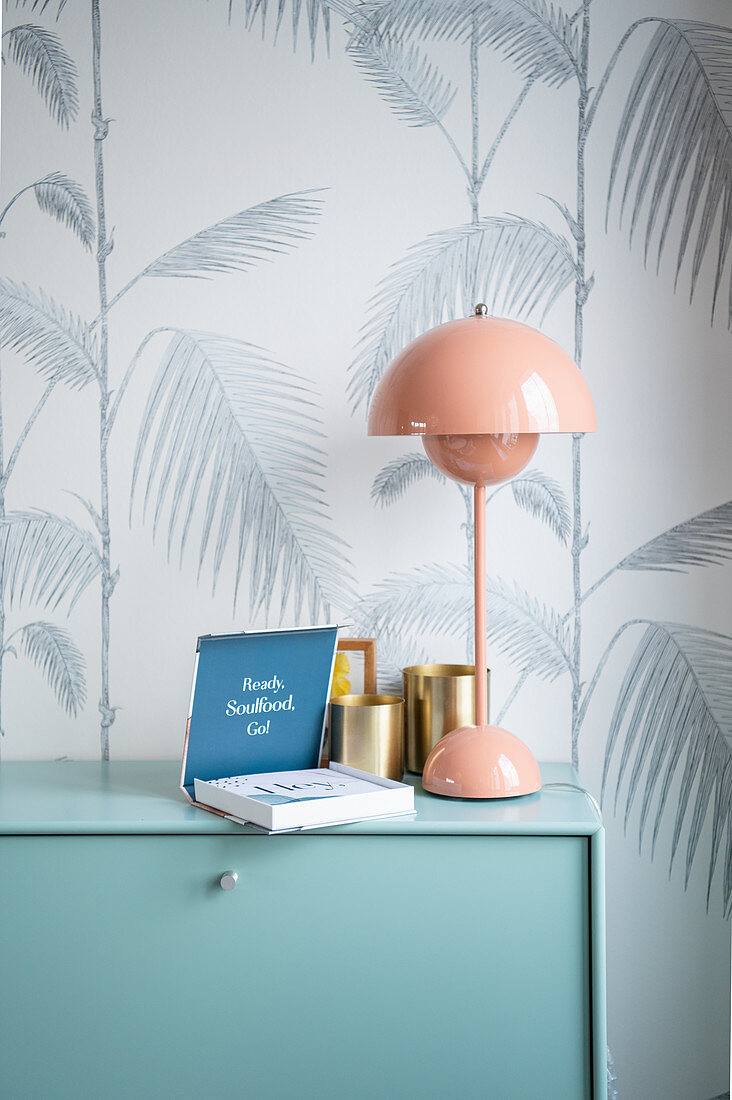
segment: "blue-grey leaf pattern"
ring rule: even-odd
[[[629,147],[620,214],[633,197],[630,225],[630,238],[644,217],[646,257],[655,237],[659,264],[668,236],[669,226],[677,207],[683,207],[683,222],[676,262],[677,282],[689,246],[695,239],[690,275],[690,294],[694,294],[704,258],[714,235],[718,235],[714,290],[711,306],[713,318],[727,264],[732,233],[732,29],[686,20],[660,20],[628,95],[615,144],[609,187],[609,199],[620,173],[623,155]],[[729,288],[727,310],[728,323],[732,328],[732,274],[728,271]]]
[[[523,75],[542,80],[550,85],[559,86],[578,74],[579,52],[577,31],[571,18],[557,6],[544,0],[392,0],[374,6],[370,21],[374,32],[403,36],[415,34],[466,42],[474,36],[478,45],[492,45],[501,51]]]
[[[40,511],[28,512],[9,512],[0,519],[0,588],[9,600],[11,607],[19,601],[55,608],[62,602],[67,602],[70,611],[86,589],[101,573],[101,561],[98,549],[91,535],[71,520]]]
[[[95,235],[95,223],[87,196],[79,184],[60,173],[54,172],[33,183],[22,187],[6,204],[0,213],[0,226],[2,226],[9,212],[16,202],[27,192],[33,192],[40,209],[55,218],[74,232],[86,249],[90,251]],[[6,236],[5,231],[0,231],[0,238]]]
[[[389,630],[390,624],[398,623],[401,630],[417,634],[435,630],[443,635],[463,637],[468,629],[473,611],[473,578],[468,570],[454,566],[436,564],[419,567],[410,573],[396,573],[389,576],[358,604],[356,620],[378,631]],[[570,669],[569,652],[570,640],[567,626],[557,612],[545,607],[517,584],[510,585],[498,579],[487,578],[488,640],[522,668],[528,664],[536,675],[552,681]]]
[[[611,718],[603,772],[603,793],[607,785],[611,763],[622,740],[615,790],[616,805],[628,772],[625,799],[625,825],[645,774],[639,829],[639,846],[658,790],[653,833],[654,848],[673,780],[682,779],[675,815],[671,854],[673,864],[685,820],[690,816],[685,875],[688,880],[705,817],[714,797],[711,853],[708,871],[708,895],[721,846],[725,843],[724,905],[728,912],[732,905],[732,884],[728,870],[732,854],[732,753],[732,638],[713,632],[680,624],[649,622],[631,660]]]
[[[301,23],[306,23],[311,52],[311,59],[315,58],[316,47],[320,36],[321,27],[326,49],[329,45],[331,8],[340,9],[345,13],[351,5],[344,2],[339,4],[337,0],[304,0],[278,0],[275,19],[274,34],[276,40],[288,7],[290,11],[290,22],[292,33],[293,47],[297,46]],[[261,24],[261,30],[263,37],[267,30],[270,8],[274,8],[274,3],[270,4],[270,0],[244,0],[238,4],[236,0],[227,0],[230,21],[239,7],[243,7],[246,26],[251,29],[257,19]]]
[[[624,570],[635,570],[687,572],[689,568],[721,563],[732,558],[732,500],[715,507],[672,527],[639,547],[620,561],[617,568]]]
[[[215,274],[243,271],[292,249],[311,236],[323,203],[312,190],[283,195],[225,218],[187,238],[151,262],[111,295],[107,263],[114,247],[114,228],[108,228],[105,180],[105,148],[112,120],[104,112],[102,89],[102,27],[100,0],[91,0],[91,118],[95,180],[95,210],[93,214],[81,188],[57,172],[32,185],[40,208],[60,219],[88,245],[93,241],[99,313],[89,325],[75,318],[44,294],[7,280],[0,281],[0,343],[26,357],[47,379],[46,387],[20,434],[3,470],[0,447],[0,514],[8,556],[4,594],[30,591],[39,597],[68,595],[62,583],[54,588],[49,574],[33,574],[27,560],[21,577],[13,555],[30,546],[39,555],[45,539],[63,539],[47,515],[45,533],[41,533],[36,517],[5,517],[4,490],[24,442],[59,381],[77,389],[95,379],[99,392],[99,505],[83,500],[99,539],[99,548],[92,537],[68,524],[60,561],[68,571],[67,585],[74,603],[91,579],[99,578],[101,601],[100,743],[102,759],[110,758],[109,732],[119,708],[111,703],[109,660],[111,632],[111,601],[121,576],[112,559],[109,447],[122,402],[151,333],[143,342],[117,387],[113,384],[110,351],[110,311],[145,277],[206,278]],[[253,539],[249,563],[251,612],[270,607],[276,587],[283,608],[292,606],[297,617],[306,602],[312,615],[326,613],[331,601],[354,602],[343,554],[345,544],[324,527],[325,511],[318,476],[322,473],[319,452],[298,434],[292,407],[287,425],[295,434],[283,445],[281,463],[293,458],[295,465],[289,496],[282,486],[282,471],[265,467],[273,452],[266,446],[264,419],[270,413],[273,433],[284,424],[275,403],[262,402],[262,387],[273,380],[260,377],[260,393],[252,393],[250,414],[256,422],[249,441],[240,430],[237,455],[229,453],[229,470],[223,452],[233,436],[220,435],[213,475],[246,473],[245,500],[255,511],[241,511],[238,542],[239,554],[235,587],[238,592],[247,545],[253,531],[267,524],[267,543]],[[9,55],[29,72],[60,122],[67,124],[76,111],[75,69],[57,36],[40,28],[19,27],[6,33]],[[176,488],[171,495],[169,544],[185,489],[191,489],[186,505],[190,517],[201,486],[187,481],[191,457],[176,468]],[[212,549],[214,585],[232,529],[226,512],[221,515]],[[193,335],[178,334],[178,343],[188,339],[196,352],[189,364],[202,368],[201,390],[211,395],[211,364]],[[162,470],[157,513],[172,478],[171,455],[167,455]],[[212,335],[207,346],[224,361],[234,345]],[[208,485],[209,528],[222,486]],[[308,19],[314,42],[317,30],[318,3],[308,0]],[[266,4],[246,2],[246,18],[250,21],[259,10],[266,22]],[[242,456],[258,442],[262,454],[247,467]],[[212,533],[205,529],[199,557],[199,571]],[[229,376],[228,385],[241,405],[241,386]],[[236,485],[228,481],[225,500],[236,500]],[[301,4],[295,0],[293,10],[295,40]],[[0,605],[0,647],[5,633],[4,609]],[[181,553],[190,529],[186,525],[180,537]],[[25,188],[0,213],[2,220]],[[319,13],[327,35],[329,13]],[[282,505],[293,505],[294,516],[285,516]],[[2,652],[0,648],[0,705],[2,700]],[[52,61],[56,61],[56,83],[51,78]],[[220,388],[227,404],[233,395]],[[177,409],[181,419],[191,410]],[[153,449],[153,470],[159,458]]]
[[[411,126],[420,127],[435,125],[444,117],[457,91],[436,69],[415,46],[404,48],[393,39],[372,37],[363,41],[356,38],[349,47],[349,54],[357,66],[371,82],[396,115]]]
[[[351,368],[349,391],[355,407],[368,402],[387,365],[408,342],[422,332],[442,321],[471,313],[476,301],[484,301],[494,313],[527,318],[537,311],[542,317],[562,292],[576,281],[576,267],[568,241],[542,224],[511,216],[489,218],[435,234],[412,249],[405,259],[394,265],[370,303],[372,316],[361,339],[359,353]]]
[[[10,348],[20,353],[47,378],[64,383],[72,388],[81,388],[97,378],[95,341],[90,328],[42,291],[35,292],[23,284],[17,284],[8,279],[0,279],[0,347]]]
[[[15,0],[15,8],[22,8],[30,7],[31,11],[37,11],[42,15],[49,6],[53,6],[52,0]],[[53,0],[56,5],[56,18],[58,19],[67,4],[68,0]],[[5,0],[5,6],[8,7],[8,0]]]
[[[312,236],[314,221],[322,211],[322,200],[315,198],[312,192],[302,192],[272,199],[224,219],[190,237],[165,253],[145,268],[142,274],[148,277],[172,277],[205,278],[214,273],[249,269],[256,264],[293,248]]]
[[[7,639],[6,648],[17,646],[42,672],[57,697],[60,705],[74,718],[86,702],[85,662],[82,654],[67,631],[49,622],[38,621],[27,624]]]
[[[14,26],[3,34],[3,41],[7,46],[8,57],[20,67],[32,80],[43,99],[50,113],[60,125],[67,127],[78,115],[79,103],[76,82],[76,67],[56,34],[42,27],[28,24]]]
[[[96,231],[95,222],[89,201],[83,189],[79,184],[60,173],[55,172],[48,175],[33,185],[33,191],[40,209],[54,217],[73,231],[87,250],[91,250]]]
[[[556,611],[547,607],[516,583],[510,585],[498,579],[487,579],[488,641],[520,667],[530,668],[533,674],[550,681],[570,671],[570,634],[566,623]]]
[[[383,507],[392,504],[402,496],[408,487],[423,479],[433,479],[447,485],[446,478],[423,453],[415,452],[400,456],[388,463],[375,478],[371,490],[371,498]]]
[[[377,653],[377,675],[379,691],[385,694],[404,695],[404,684],[403,669],[412,665],[429,663],[429,654],[420,641],[404,635],[395,635],[387,630],[380,632]]]
[[[493,491],[489,500],[510,486],[513,497],[517,505],[549,526],[560,541],[566,544],[571,527],[571,514],[566,495],[557,481],[539,470],[526,469],[509,482]],[[392,505],[413,485],[420,481],[428,479],[447,485],[447,479],[422,452],[410,452],[390,461],[378,474],[374,480],[371,490],[371,498],[382,506]]]
[[[177,540],[182,557],[198,507],[204,515],[197,563],[200,575],[209,548],[215,587],[226,549],[233,543],[236,556],[235,601],[249,549],[250,605],[269,609],[279,583],[281,614],[292,596],[296,620],[305,602],[311,616],[329,615],[332,607],[349,607],[354,597],[345,554],[347,545],[330,530],[322,481],[326,458],[315,442],[320,434],[314,393],[305,380],[265,356],[258,348],[216,335],[194,332],[175,332],[165,352],[145,410],[134,459],[133,495],[138,481],[145,480],[144,505],[153,504],[153,532],[159,528],[167,508],[168,550]]]
[[[389,633],[397,627],[400,634],[435,630],[444,636],[463,637],[472,614],[472,581],[466,569],[451,565],[419,566],[409,573],[393,573],[380,582],[372,592],[361,600],[355,610],[356,630],[360,632]]]
[[[569,504],[563,490],[557,481],[539,470],[526,469],[509,483],[515,501],[517,505],[546,524],[562,543],[566,544],[571,530],[571,516]]]

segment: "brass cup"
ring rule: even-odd
[[[391,695],[364,694],[339,696],[330,701],[331,760],[393,780],[401,780],[404,772],[404,754],[403,721],[404,701],[402,697]]]
[[[475,723],[475,704],[474,699],[475,677],[474,665],[446,664],[425,664],[406,667],[403,671],[406,719],[405,732],[406,766],[408,771],[422,774],[429,753],[442,736],[454,729]]]

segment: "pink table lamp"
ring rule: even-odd
[[[475,679],[475,724],[451,731],[438,742],[427,759],[423,776],[424,789],[437,794],[465,798],[509,797],[535,792],[541,788],[540,772],[533,754],[521,740],[506,730],[487,723],[485,525],[486,487],[508,480],[525,467],[537,448],[539,432],[568,433],[596,431],[596,419],[591,395],[579,368],[557,344],[531,327],[510,320],[488,317],[486,305],[476,305],[475,316],[440,325],[413,341],[389,366],[374,393],[368,420],[369,435],[420,435],[429,460],[450,478],[474,487]]]

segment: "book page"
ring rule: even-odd
[[[208,781],[212,786],[251,798],[269,805],[279,805],[293,802],[341,796],[382,792],[384,788],[377,784],[326,769],[307,769],[294,771],[285,771],[228,777],[221,779]]]

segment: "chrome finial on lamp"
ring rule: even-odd
[[[421,435],[428,458],[449,477],[474,488],[475,671],[475,724],[449,732],[438,743],[427,758],[423,778],[424,788],[434,793],[462,798],[488,798],[514,796],[536,792],[542,784],[536,759],[525,744],[508,731],[487,723],[485,524],[486,487],[506,481],[523,469],[535,452],[540,432],[572,433],[596,431],[595,409],[586,383],[576,364],[556,343],[533,328],[514,321],[487,316],[487,307],[480,303],[473,316],[437,326],[415,340],[392,362],[374,392],[368,420],[369,435]]]

